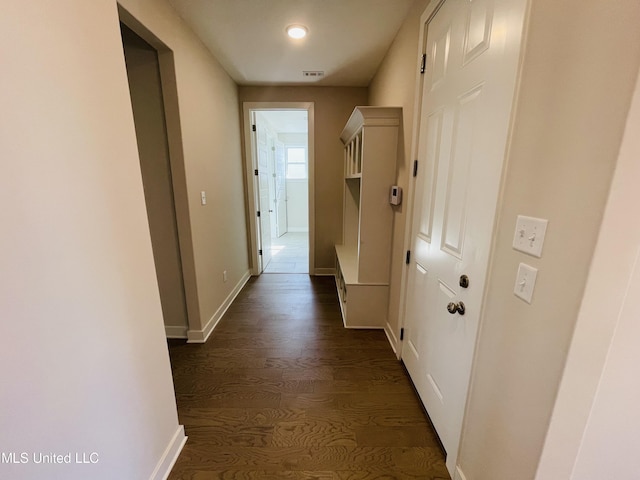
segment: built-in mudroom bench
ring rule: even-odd
[[[336,281],[344,324],[348,328],[383,328],[386,321],[388,308],[393,212],[390,202],[390,190],[395,181],[398,152],[399,130],[402,111],[399,107],[367,107],[355,108],[341,135],[344,146],[343,233],[342,244],[335,245],[336,259]]]

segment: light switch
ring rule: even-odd
[[[532,300],[533,291],[535,286],[538,270],[524,263],[520,263],[518,268],[514,290],[514,294],[525,301],[530,304]]]
[[[548,220],[525,216],[518,215],[514,234],[513,247],[515,249],[539,258],[541,257],[543,245],[545,237]]]
[[[201,205],[205,205],[207,204],[206,193],[205,191],[201,191]]]

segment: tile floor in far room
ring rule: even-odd
[[[271,252],[272,258],[263,273],[309,273],[308,232],[289,232],[278,238],[271,238]]]

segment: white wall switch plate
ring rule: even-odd
[[[205,191],[201,191],[201,205],[205,205],[207,204],[206,193]]]
[[[542,254],[542,249],[545,237],[548,220],[520,215],[518,215],[515,230],[513,244],[513,248],[517,250],[531,255],[540,258]]]
[[[514,289],[514,294],[528,303],[531,304],[533,292],[537,276],[538,270],[524,263],[520,263],[517,274]]]

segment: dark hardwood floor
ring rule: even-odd
[[[180,420],[189,438],[170,476],[169,480],[248,479],[430,479],[449,479],[439,444],[402,365],[398,363],[382,330],[348,330],[343,328],[333,278],[294,274],[267,274],[250,280],[205,344],[187,344],[181,341],[170,341],[170,351]]]

